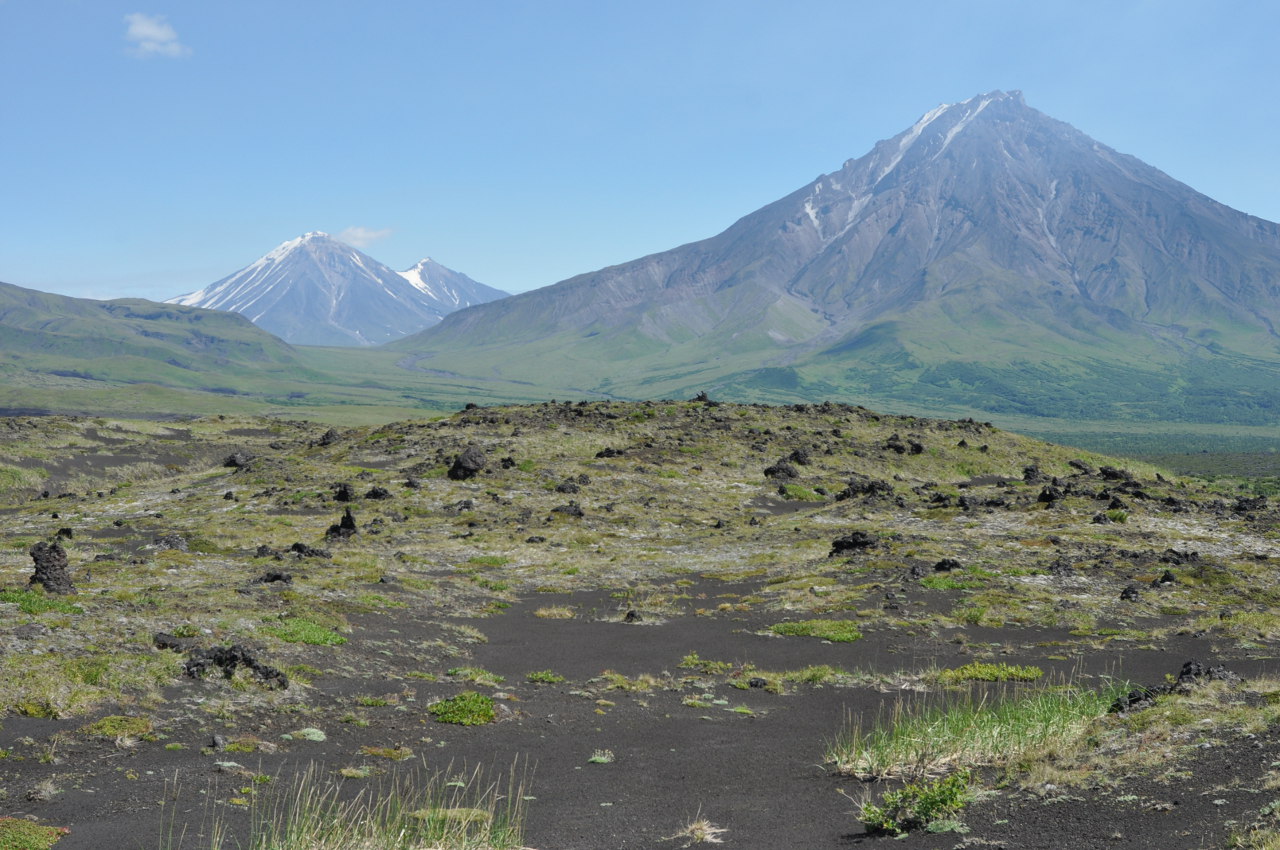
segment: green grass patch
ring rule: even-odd
[[[779,489],[779,494],[788,500],[812,502],[820,502],[824,501],[824,497],[812,490],[803,486],[794,484],[784,484]]]
[[[853,621],[843,620],[808,620],[774,624],[770,629],[775,634],[787,636],[801,636],[814,637],[834,642],[853,642],[862,638],[862,634]]]
[[[84,612],[80,607],[55,596],[49,595],[42,591],[28,590],[2,590],[0,594],[0,602],[5,603],[17,604],[23,612],[32,615],[37,615],[49,612],[55,612],[67,614],[80,614]]]
[[[438,722],[469,726],[486,724],[494,721],[496,715],[493,698],[471,691],[466,691],[454,697],[437,702],[428,708],[428,712],[433,715]]]
[[[286,642],[325,646],[346,644],[347,639],[333,631],[304,618],[288,617],[274,625],[262,626],[261,630]]]
[[[133,716],[111,715],[102,718],[81,728],[81,731],[89,735],[114,738],[126,736],[132,737],[149,733],[152,729],[152,723],[149,718]]]
[[[1029,665],[1022,666],[999,663],[972,662],[960,667],[940,671],[936,679],[943,684],[954,684],[966,682],[1005,682],[1009,681],[1028,682],[1037,680],[1045,674],[1042,668]]]

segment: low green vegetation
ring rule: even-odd
[[[843,620],[807,620],[801,621],[777,623],[770,627],[771,632],[780,635],[814,637],[833,642],[853,642],[862,638],[862,633],[853,621]]]
[[[288,617],[275,624],[262,626],[260,630],[286,642],[322,646],[335,646],[347,643],[347,639],[333,631],[310,620],[297,617]]]
[[[32,615],[37,615],[50,612],[55,612],[67,614],[83,614],[82,608],[61,598],[47,594],[42,591],[30,590],[0,590],[0,603],[8,603],[17,604],[24,613]]]
[[[41,825],[26,819],[6,816],[0,818],[0,850],[48,850],[70,831],[68,828]]]
[[[496,717],[494,700],[490,697],[473,691],[467,691],[429,706],[428,711],[439,722],[466,726],[483,725],[494,721]]]
[[[565,677],[556,673],[551,670],[543,670],[541,671],[533,671],[526,674],[526,680],[532,683],[549,684],[555,684],[565,682]]]
[[[136,716],[110,715],[81,728],[88,735],[107,737],[137,736],[149,733],[152,729],[152,722],[149,718]]]
[[[929,832],[964,831],[954,819],[972,799],[970,772],[962,769],[944,777],[907,783],[900,789],[886,792],[878,805],[868,802],[862,805],[859,816],[868,831],[900,835],[922,829]]]
[[[1045,688],[1030,694],[1005,697],[971,693],[934,701],[924,699],[897,702],[890,713],[865,730],[857,720],[849,723],[827,750],[826,759],[842,774],[868,779],[899,777],[915,778],[963,766],[968,767],[1008,765],[1057,748],[1066,748],[1079,739],[1108,708],[1123,688],[1119,686],[1100,690],[1066,686]]]
[[[1003,663],[972,662],[961,667],[938,671],[937,680],[943,684],[954,684],[968,682],[1006,682],[1010,681],[1025,682],[1037,681],[1045,674],[1042,668],[1028,665],[1011,665]]]

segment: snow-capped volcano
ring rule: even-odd
[[[506,293],[483,285],[428,259],[400,274],[358,250],[322,232],[311,232],[282,244],[247,267],[200,290],[172,299],[168,302],[239,313],[290,343],[311,345],[370,346],[385,343],[434,325],[449,313],[466,306],[502,298]]]

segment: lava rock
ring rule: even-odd
[[[34,572],[28,584],[41,584],[46,592],[57,594],[72,594],[76,591],[69,572],[67,554],[59,543],[47,544],[43,542],[38,542],[28,551],[34,562]]]
[[[473,445],[464,450],[454,461],[447,473],[447,477],[452,480],[468,480],[478,475],[486,466],[487,458],[481,449]]]
[[[154,541],[155,545],[165,550],[174,550],[184,552],[189,551],[189,543],[183,536],[175,533],[170,533],[156,538]]]
[[[834,540],[828,557],[834,557],[847,554],[857,554],[875,547],[878,543],[877,539],[869,533],[861,531],[856,531]]]
[[[568,504],[555,507],[551,509],[551,513],[558,513],[573,517],[580,518],[586,515],[583,510],[576,501],[570,501]]]
[[[348,507],[345,511],[343,516],[338,523],[330,526],[325,535],[327,540],[343,540],[348,539],[358,533],[358,529],[350,508]]]
[[[268,686],[285,690],[288,686],[287,676],[278,669],[259,662],[251,652],[239,643],[228,647],[214,647],[206,649],[193,649],[188,652],[188,658],[183,667],[185,675],[194,678],[202,678],[215,669],[220,670],[226,679],[230,679],[239,665],[246,667]]]

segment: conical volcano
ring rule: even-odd
[[[718,236],[451,315],[438,326],[395,344],[414,355],[415,367],[531,382],[540,386],[631,397],[677,396],[702,389],[730,398],[788,401],[834,398],[897,406],[1097,418],[1163,418],[1212,421],[1272,421],[1280,406],[1280,226],[1225,207],[1133,157],[1121,154],[1026,105],[1020,92],[993,92],[930,110],[911,127],[797,191],[741,219]]]

